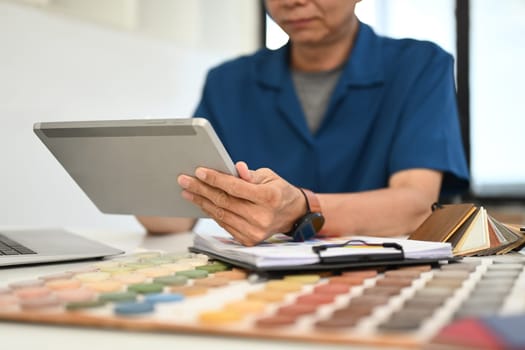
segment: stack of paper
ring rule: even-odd
[[[309,243],[303,243],[291,242],[287,236],[281,237],[277,237],[282,241],[266,241],[257,246],[249,247],[244,246],[232,238],[223,236],[202,234],[196,233],[193,246],[197,249],[230,259],[245,262],[260,267],[288,265],[292,266],[295,265],[314,264],[319,261],[318,255],[314,254]]]
[[[319,255],[312,250],[313,246],[326,245],[342,245],[350,240],[356,240],[372,244],[377,243],[397,243],[402,247],[403,253],[399,258],[404,259],[432,259],[436,260],[452,258],[452,249],[450,243],[412,241],[405,239],[384,238],[361,236],[330,238],[317,238],[304,242],[293,242],[290,237],[282,234],[275,235],[266,241],[254,247],[245,247],[230,237],[214,235],[195,234],[193,247],[202,252],[207,252],[219,257],[223,257],[230,260],[243,262],[260,268],[265,267],[293,266],[319,264],[322,258],[339,257],[353,259],[358,262],[361,257],[365,262],[367,257],[380,255],[391,256],[399,255],[401,251],[393,248],[387,248],[379,246],[370,246],[349,244],[324,250]]]
[[[409,238],[413,240],[419,240],[451,243],[453,247],[453,252],[455,256],[489,255],[506,253],[525,244],[525,236],[518,231],[497,221],[487,213],[486,209],[470,203],[462,204],[437,206],[433,212],[427,219]]]

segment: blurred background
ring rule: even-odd
[[[141,229],[133,217],[101,214],[32,132],[33,123],[41,121],[191,117],[200,95],[206,71],[223,60],[250,53],[264,46],[274,50],[284,44],[287,38],[267,16],[260,0],[0,0],[0,152],[2,163],[0,175],[0,226],[55,226],[135,230]],[[358,4],[357,15],[381,34],[393,37],[411,37],[435,42],[456,57],[456,78],[464,139],[472,176],[472,190],[457,201],[474,201],[486,205],[500,220],[525,223],[525,113],[522,85],[525,78],[525,0],[507,0],[495,3],[487,0],[363,0]]]

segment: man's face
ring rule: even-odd
[[[293,43],[301,45],[320,45],[333,42],[350,33],[354,17],[355,4],[360,0],[266,0],[266,8],[272,18],[290,37]]]

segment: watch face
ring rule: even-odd
[[[324,217],[319,213],[309,213],[302,217],[300,221],[297,225],[294,231],[293,236],[293,241],[300,242],[312,239],[316,234],[322,227],[324,223]]]
[[[320,232],[323,226],[325,221],[324,216],[320,213],[314,212],[316,213],[310,213],[315,215],[312,216],[312,224],[314,228],[316,233]]]

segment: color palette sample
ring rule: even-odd
[[[462,262],[435,267],[417,266],[377,271],[373,269],[285,275],[270,279],[253,279],[248,272],[208,258],[201,254],[175,254],[147,251],[100,262],[77,270],[41,276],[0,286],[0,319],[33,322],[61,322],[66,324],[151,330],[161,326],[162,330],[223,333],[236,336],[240,333],[254,337],[350,344],[388,345],[405,348],[420,347],[424,344],[469,344],[467,335],[482,330],[487,344],[515,344],[523,341],[515,336],[511,339],[501,315],[525,313],[525,257],[467,258]]]

